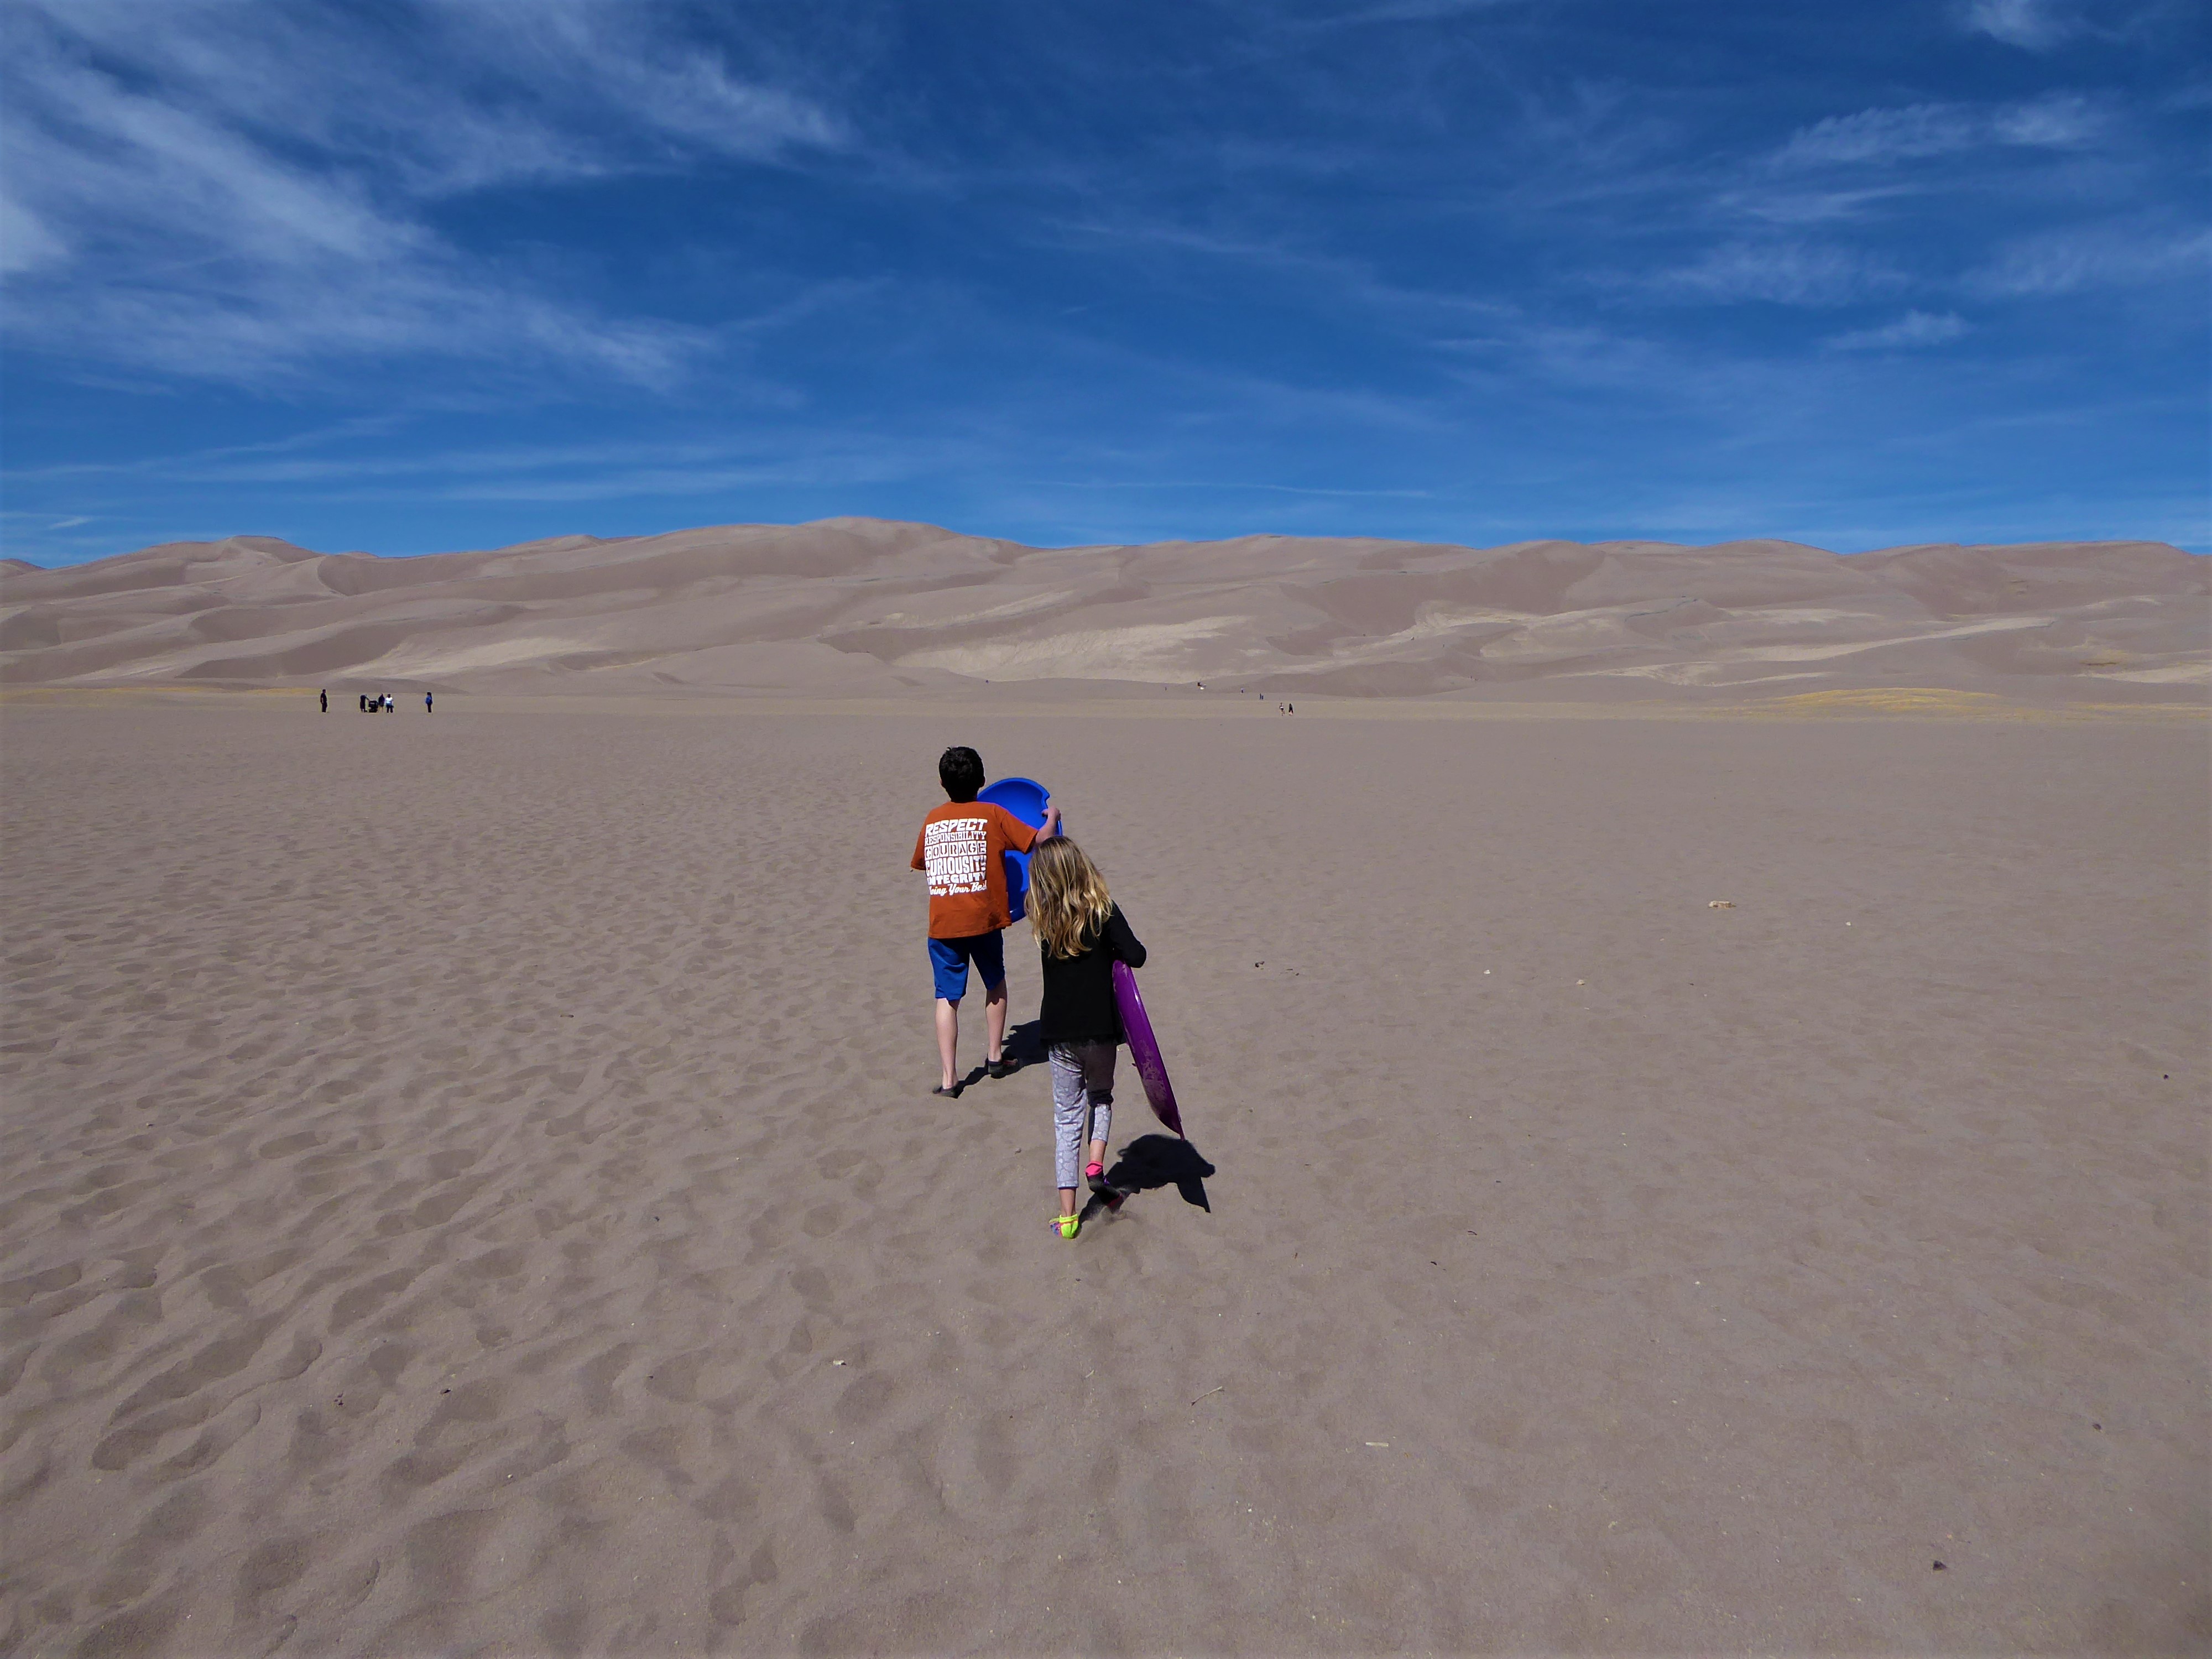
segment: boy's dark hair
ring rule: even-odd
[[[977,751],[964,746],[953,746],[945,750],[939,763],[939,777],[949,798],[954,802],[968,802],[975,799],[985,780],[983,767]]]

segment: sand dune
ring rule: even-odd
[[[2211,565],[2160,543],[1911,547],[1846,556],[1778,540],[1692,548],[1654,542],[1534,542],[1486,550],[1364,539],[1252,536],[1219,542],[1042,550],[911,524],[834,519],[797,527],[731,526],[614,541],[574,536],[502,549],[398,559],[313,553],[265,537],[174,544],[54,572],[0,565],[0,683],[21,685],[328,686],[514,692],[798,691],[868,696],[958,692],[981,681],[1190,688],[1197,682],[1286,696],[1498,696],[1694,697],[1903,685],[2109,700],[2201,701],[2212,684]]]

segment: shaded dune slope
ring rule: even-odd
[[[0,682],[19,685],[447,688],[498,692],[747,690],[901,696],[992,680],[1183,685],[1206,679],[1282,695],[1426,696],[1546,683],[1546,693],[1668,695],[1903,685],[2166,699],[2201,699],[2212,678],[2207,561],[2154,542],[1919,546],[1849,556],[1771,539],[1694,548],[1655,542],[1535,542],[1486,549],[1364,539],[1254,536],[1218,542],[1043,550],[913,524],[844,518],[797,526],[728,526],[632,538],[562,538],[501,549],[402,558],[317,554],[267,537],[169,544],[52,572],[0,563]]]

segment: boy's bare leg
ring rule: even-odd
[[[956,1067],[959,1001],[939,999],[935,1002],[935,1027],[942,1072],[942,1087],[949,1091],[957,1085]]]
[[[988,1044],[986,1059],[994,1063],[1003,1059],[1003,1046],[1010,1006],[1007,981],[1002,980],[1000,984],[987,992],[986,1012]]]

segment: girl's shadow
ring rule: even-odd
[[[1218,1173],[1215,1166],[1205,1159],[1188,1140],[1162,1133],[1147,1133],[1128,1143],[1097,1186],[1080,1215],[1086,1225],[1103,1212],[1118,1211],[1126,1199],[1138,1192],[1174,1186],[1187,1203],[1210,1212],[1211,1206],[1202,1182]]]

